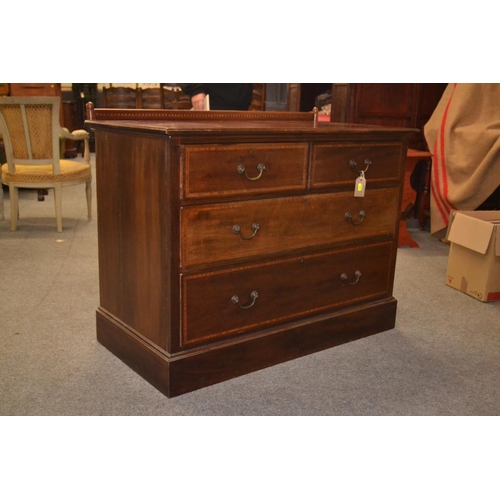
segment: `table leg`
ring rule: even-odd
[[[420,229],[424,230],[428,221],[430,218],[430,199],[431,179],[431,175],[432,161],[430,158],[426,160],[426,170],[424,190],[422,194],[419,208],[418,217]]]

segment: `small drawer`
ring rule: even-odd
[[[368,184],[372,181],[395,181],[399,180],[404,159],[402,155],[402,147],[400,143],[371,143],[351,144],[321,144],[313,146],[312,157],[312,187],[353,186],[361,171],[365,171],[365,176]]]
[[[327,193],[298,197],[290,197],[195,206],[181,208],[181,266],[185,268],[194,265],[207,265],[215,262],[228,261],[255,256],[268,255],[305,248],[326,246],[334,242],[341,242],[383,235],[394,235],[399,215],[399,191],[396,187],[366,190],[365,197],[357,198],[350,192]]]
[[[182,153],[183,191],[184,199],[237,195],[241,194],[281,192],[287,190],[303,190],[306,186],[309,147],[307,143],[290,144],[284,143],[272,143],[268,144],[246,144],[198,146],[191,145],[183,147]]]
[[[394,247],[391,241],[352,248],[246,266],[228,270],[181,276],[182,298],[182,315],[181,344],[186,345],[198,342],[212,340],[267,327],[345,306],[390,295],[391,271]]]

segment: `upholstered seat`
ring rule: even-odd
[[[62,214],[61,191],[63,186],[85,183],[86,189],[88,219],[91,220],[91,174],[89,146],[89,133],[84,130],[77,130],[72,133],[59,125],[60,97],[2,97],[0,101],[0,132],[3,136],[7,161],[1,168],[1,182],[9,187],[11,210],[11,230],[16,231],[19,214],[18,188],[54,189],[54,194],[57,230],[62,233]],[[85,145],[82,161],[60,159],[60,139],[83,140]]]
[[[2,181],[5,185],[11,182],[36,183],[59,182],[65,182],[86,180],[90,174],[90,165],[85,164],[77,161],[60,159],[60,174],[54,174],[52,165],[39,165],[35,166],[25,165],[16,165],[16,172],[13,174],[9,173],[8,164],[2,165]]]

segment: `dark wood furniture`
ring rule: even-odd
[[[97,83],[72,83],[72,89],[71,96],[68,96],[68,100],[73,100],[76,104],[77,117],[76,122],[78,129],[84,129],[85,125],[84,124],[86,116],[86,104],[89,102],[96,103],[98,96],[98,87]],[[95,152],[95,143],[93,133],[89,131],[90,133],[89,146],[90,152]],[[77,142],[77,147],[80,145]]]
[[[266,100],[266,84],[258,83],[254,83],[253,86],[252,100],[249,108],[250,110],[263,111],[265,110]]]
[[[435,109],[447,85],[446,83],[303,83],[299,84],[288,84],[288,100],[287,111],[311,111],[315,105],[315,97],[327,91],[331,91],[332,96],[331,121],[338,123],[352,123],[413,128],[418,129],[410,138],[410,148],[427,151],[427,147],[423,132],[423,128]]]
[[[409,148],[424,151],[428,150],[423,131],[424,126],[432,115],[447,85],[446,83],[376,83],[370,84],[342,83],[334,83],[332,87],[332,105],[331,118],[332,122],[365,124],[414,128],[418,129],[410,138]]]
[[[289,84],[283,83],[265,83],[265,104],[264,109],[267,111],[287,111],[288,99],[288,92]]]
[[[185,93],[180,90],[175,89],[162,86],[149,88],[139,88],[139,97],[138,108],[143,109],[190,109],[192,106],[190,98]]]
[[[143,88],[139,86],[137,88],[125,87],[103,87],[103,106],[107,108],[124,108],[153,109],[192,109],[192,104],[190,98],[181,89],[171,85],[160,84],[156,87]],[[254,84],[252,101],[249,109],[262,111],[265,109],[266,89],[266,84]]]
[[[160,109],[164,108],[163,103],[162,88],[159,87],[145,88],[138,87],[139,96],[138,107],[142,109]]]
[[[411,237],[407,229],[407,221],[410,214],[414,213],[419,222],[420,229],[424,229],[430,216],[430,177],[432,160],[432,156],[429,152],[416,150],[410,148],[407,152],[406,167],[403,194],[401,219],[398,246],[403,246],[418,247],[419,245]],[[421,162],[425,162],[426,167],[425,176],[425,183],[421,191],[412,184],[412,176],[415,174],[417,165]]]
[[[97,340],[168,397],[171,397],[395,327],[396,301],[392,295],[407,144],[411,129],[323,124],[311,113],[133,110],[95,109],[87,123],[96,133],[96,153],[100,303],[97,312]],[[365,197],[354,197],[355,180],[361,170],[366,170],[367,183]]]
[[[332,89],[332,83],[289,83],[287,86],[287,110],[292,112],[301,111],[305,112],[312,111],[315,106],[316,97]]]
[[[2,140],[0,136],[0,165],[1,165],[6,162],[6,158],[4,145]],[[0,86],[0,96],[8,96],[9,94],[10,89],[9,87],[9,83],[1,83]],[[6,187],[4,187],[0,182],[0,189],[6,189]]]
[[[127,87],[115,87],[111,86],[102,88],[103,107],[108,108],[133,109],[139,107],[139,92],[137,88]]]
[[[137,107],[141,109],[163,109],[163,89],[160,87],[156,87],[146,88],[138,87],[139,97],[139,101]]]
[[[191,109],[192,107],[190,97],[180,90],[163,87],[163,108],[168,109],[173,109],[177,110],[186,109]]]
[[[10,91],[9,95],[12,97],[31,97],[52,96],[61,97],[61,83],[10,83]]]
[[[430,204],[431,182],[432,158],[432,154],[427,151],[421,151],[410,149],[408,150],[407,169],[413,173],[420,162],[424,162],[425,166],[425,171],[422,190],[417,185],[417,197],[415,203],[415,214],[418,220],[420,229],[424,230],[430,218]]]

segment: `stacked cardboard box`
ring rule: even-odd
[[[447,268],[446,284],[483,302],[500,301],[500,211],[457,211],[452,214],[452,219],[448,229],[447,238],[450,242],[450,249]]]

